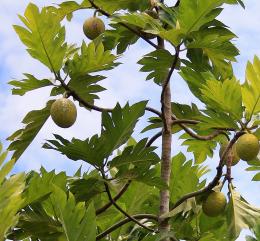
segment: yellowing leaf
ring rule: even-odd
[[[227,113],[231,116],[236,120],[240,120],[241,119],[243,114],[241,90],[239,82],[234,78],[230,79],[228,79],[223,82],[216,80],[208,80],[205,85],[201,88],[201,92],[203,96],[204,102],[205,104],[209,106],[213,109]]]
[[[22,197],[22,193],[25,187],[25,174],[16,174],[5,180],[6,176],[11,170],[14,164],[14,160],[11,160],[4,165],[0,170],[0,241],[5,241],[7,233],[9,229],[14,227],[18,221],[19,215],[17,213],[20,208],[23,201]]]
[[[230,238],[234,239],[238,237],[239,236],[242,229],[252,229],[260,219],[260,208],[255,207],[251,205],[237,192],[233,189],[231,187],[231,195],[229,204],[228,209],[228,218],[229,230]]]
[[[246,70],[246,80],[243,86],[242,87],[242,91],[243,103],[246,108],[246,117],[247,119],[251,119],[253,115],[258,114],[260,111],[260,62],[259,58],[255,55],[253,63],[249,62],[248,62]]]

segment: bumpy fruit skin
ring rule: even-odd
[[[213,192],[211,193],[210,193],[206,200],[203,203],[202,207],[203,211],[207,216],[211,217],[215,217],[221,214],[224,210],[227,202],[226,198],[224,194],[220,192]]]
[[[260,148],[258,139],[255,135],[251,134],[245,134],[239,138],[236,144],[237,149],[237,153],[242,160],[246,161],[250,161],[257,157],[257,155],[259,152]]]
[[[83,25],[83,31],[86,36],[87,37],[92,40],[96,38],[105,31],[105,26],[103,22],[100,18],[95,17],[91,17],[86,20]]]
[[[64,128],[68,128],[72,126],[75,122],[77,117],[77,110],[75,104],[70,100],[66,98],[62,98],[57,100],[52,104],[51,108],[50,113],[53,120],[58,126]]]
[[[235,144],[231,147],[233,148],[229,151],[232,153],[230,153],[232,157],[232,164],[230,165],[234,166],[239,162],[240,158],[237,153],[236,146],[236,144]],[[228,145],[228,143],[223,143],[220,148],[219,152],[219,156],[221,159],[221,157]],[[227,154],[224,160],[224,161],[227,165],[228,156]]]

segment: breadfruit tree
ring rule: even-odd
[[[246,161],[249,166],[246,171],[256,171],[252,181],[260,181],[260,162],[258,158],[260,133],[260,59],[256,56],[246,67],[245,82],[241,82],[234,76],[232,65],[239,53],[233,41],[236,36],[218,17],[228,4],[245,6],[241,0],[180,0],[168,6],[163,0],[84,0],[83,2],[69,1],[40,8],[32,3],[28,5],[23,15],[19,15],[21,22],[14,29],[30,55],[48,68],[52,78],[37,79],[37,73],[25,74],[24,79],[11,81],[13,95],[22,95],[40,88],[50,88],[50,98],[43,109],[35,110],[28,113],[23,120],[24,127],[9,137],[12,160],[4,164],[0,172],[0,240],[68,241],[123,240],[157,241],[162,240],[198,240],[203,241],[236,240],[243,229],[252,230],[252,236],[247,240],[254,240],[259,237],[260,209],[251,205],[239,192],[239,187],[234,187],[232,172],[232,167]],[[76,122],[78,107],[86,111],[99,112],[102,120],[100,133],[82,140],[75,137],[71,140],[56,134],[42,146],[50,151],[54,150],[67,157],[67,162],[80,161],[89,165],[89,171],[83,173],[80,168],[72,177],[64,173],[47,172],[43,167],[39,172],[33,171],[26,174],[18,174],[8,177],[8,173],[42,128],[48,128],[44,125],[49,117],[57,124],[57,128],[68,128]],[[98,106],[95,102],[103,88],[102,84],[108,71],[117,68],[122,55],[140,40],[154,49],[136,60],[152,85],[161,87],[160,109],[156,109],[145,100],[132,104],[117,104],[112,108]],[[194,96],[203,104],[203,110],[194,104],[190,105],[172,102],[171,95],[171,83],[177,75],[181,76]],[[94,15],[82,22],[81,46],[66,42],[65,21],[73,21],[73,14],[87,9]],[[205,175],[209,170],[204,161],[212,158],[214,152],[219,152],[219,160],[215,163],[216,169],[211,170],[214,175],[213,180],[206,180]],[[172,148],[179,148],[172,140],[172,135],[179,135],[187,152],[172,156]],[[140,134],[135,132],[136,122],[145,121],[146,115],[149,122]],[[0,165],[4,162],[7,152],[3,152],[0,157]],[[193,153],[192,161],[186,156],[188,152]]]

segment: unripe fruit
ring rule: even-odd
[[[229,152],[230,153],[226,155],[224,159],[224,163],[227,164],[228,159],[228,155],[231,155],[232,157],[232,163],[231,165],[233,166],[237,164],[239,162],[240,158],[237,153],[236,148],[236,144],[234,144]],[[228,145],[228,143],[223,143],[220,148],[219,153],[219,157],[221,158]]]
[[[207,199],[203,202],[202,207],[203,211],[207,216],[211,217],[215,217],[221,214],[224,210],[227,202],[226,198],[224,194],[220,192],[213,192],[208,195]]]
[[[103,22],[100,18],[95,17],[91,17],[86,20],[83,25],[83,31],[86,36],[87,37],[92,40],[96,38],[105,31],[105,26]]]
[[[66,98],[60,98],[53,103],[51,107],[50,113],[53,120],[59,127],[66,128],[70,127],[75,123],[77,116],[77,110],[75,104],[70,100]]]
[[[247,133],[249,134],[245,134],[239,138],[236,144],[237,152],[237,153],[242,160],[246,161],[250,161],[257,157],[257,155],[259,152],[260,148],[258,139],[255,135],[251,134]]]

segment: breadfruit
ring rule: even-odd
[[[224,194],[220,192],[213,192],[211,193],[210,193],[202,205],[202,209],[205,214],[210,217],[215,217],[221,214],[224,210],[227,202],[226,198]]]
[[[239,138],[236,144],[237,153],[240,158],[245,161],[250,161],[257,157],[257,155],[259,152],[260,148],[258,139],[255,135],[251,134],[247,133],[249,134],[245,134]]]
[[[77,110],[75,104],[70,100],[66,98],[60,98],[53,103],[51,107],[50,113],[53,120],[59,127],[66,128],[70,127],[75,123],[77,116]]]
[[[105,26],[103,22],[100,18],[95,17],[91,17],[86,20],[83,25],[83,31],[86,36],[87,37],[92,40],[96,38],[105,31]]]
[[[239,162],[240,158],[237,153],[236,149],[236,145],[235,143],[232,147],[232,148],[229,152],[231,153],[229,153],[232,157],[232,163],[231,165],[233,166],[237,164]],[[223,143],[220,148],[219,153],[219,157],[221,158],[229,143],[225,142],[227,143]],[[227,165],[228,158],[228,154],[227,154],[224,159],[224,161]]]

